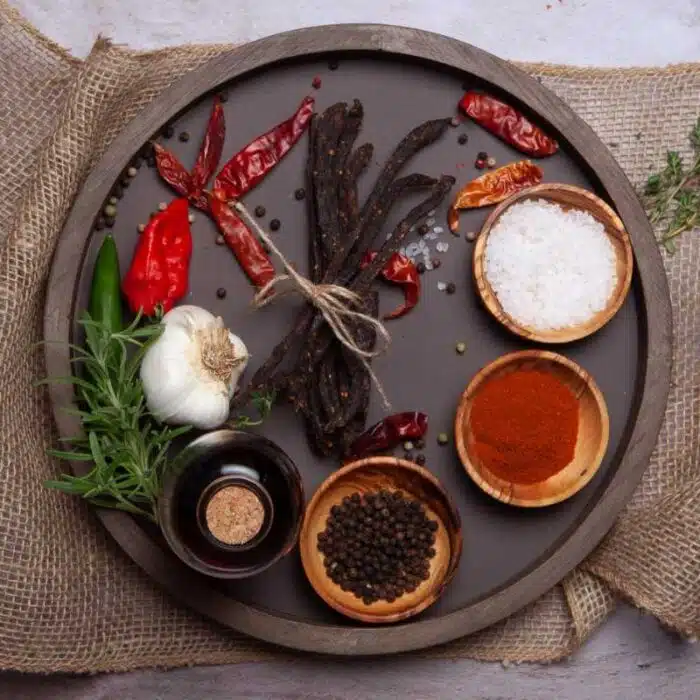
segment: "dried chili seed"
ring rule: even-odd
[[[319,89],[322,85],[322,81],[320,77],[316,75],[313,79],[311,84],[314,89]]]
[[[454,294],[456,290],[456,285],[454,282],[451,282],[447,283],[446,288],[445,290],[447,294]]]
[[[266,209],[263,205],[259,205],[255,207],[254,212],[255,216],[259,218],[264,217],[266,213]]]
[[[269,221],[269,227],[271,231],[276,231],[280,229],[281,225],[281,223],[279,219],[275,218]]]
[[[438,258],[433,258],[431,262],[433,269],[436,269],[440,267],[441,265],[441,260]]]
[[[175,132],[174,126],[170,125],[166,125],[163,129],[162,134],[164,138],[169,139],[173,137]]]
[[[465,145],[468,141],[468,136],[466,133],[462,133],[458,138],[458,143],[461,145]]]
[[[481,159],[477,159],[475,162],[475,168],[480,169],[484,169],[486,166],[486,161]]]
[[[306,195],[306,192],[304,188],[299,188],[295,190],[294,195],[296,200],[300,201],[304,199]]]

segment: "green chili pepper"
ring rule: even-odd
[[[101,324],[113,333],[123,329],[123,320],[120,284],[121,280],[118,256],[116,245],[112,235],[107,235],[104,240],[98,253],[93,272],[88,310],[93,321]]]

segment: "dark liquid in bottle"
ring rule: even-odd
[[[272,558],[284,547],[297,521],[301,503],[291,464],[277,453],[258,444],[253,448],[245,444],[235,445],[225,445],[211,451],[197,463],[190,466],[181,480],[174,495],[175,523],[183,544],[197,556],[211,565],[225,568],[234,567],[242,570],[255,567]],[[216,539],[206,533],[206,524],[202,523],[200,499],[203,493],[211,483],[218,480],[227,481],[232,484],[258,483],[270,496],[272,503],[272,521],[269,531],[255,546],[243,549],[216,544]]]

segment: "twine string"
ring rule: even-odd
[[[256,308],[261,308],[269,304],[277,297],[291,293],[298,293],[315,306],[319,311],[337,339],[350,351],[358,357],[378,391],[386,408],[390,408],[390,403],[380,381],[370,366],[369,360],[383,354],[391,342],[390,336],[381,321],[366,313],[357,310],[363,307],[361,296],[343,286],[332,284],[316,284],[296,271],[265,230],[261,227],[243,204],[237,200],[231,205],[236,212],[282,263],[286,273],[279,274],[258,291],[252,302]],[[365,325],[374,331],[381,344],[373,350],[364,350],[357,344],[352,328],[357,325]]]

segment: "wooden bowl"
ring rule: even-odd
[[[439,482],[429,471],[411,462],[387,456],[380,456],[358,460],[336,471],[321,484],[308,505],[302,525],[300,540],[301,559],[307,578],[320,597],[337,611],[351,618],[369,623],[389,623],[407,619],[424,610],[437,600],[456,572],[462,549],[461,521],[457,510]],[[331,507],[341,502],[342,498],[357,492],[362,494],[377,491],[381,489],[399,490],[421,502],[429,518],[438,522],[435,546],[436,554],[430,561],[429,578],[418,586],[415,591],[403,595],[392,603],[382,600],[366,605],[351,592],[344,591],[326,575],[323,556],[317,547],[317,537],[325,528]]]
[[[504,326],[513,333],[527,339],[543,343],[565,343],[581,339],[599,330],[615,315],[622,305],[630,288],[633,269],[633,254],[629,236],[624,227],[621,220],[609,205],[589,191],[572,185],[560,184],[540,184],[517,193],[501,203],[488,217],[475,244],[473,262],[473,275],[480,297],[488,311]],[[485,274],[485,252],[489,234],[504,212],[514,204],[529,199],[543,199],[558,204],[566,210],[577,209],[586,211],[603,224],[614,249],[616,258],[617,283],[605,308],[583,323],[559,329],[541,330],[521,324],[506,313],[500,303]]]
[[[574,362],[558,354],[549,351],[529,350],[504,355],[486,366],[476,374],[462,395],[455,419],[455,436],[457,450],[465,470],[475,483],[485,492],[501,502],[522,507],[542,507],[563,501],[581,490],[593,477],[601,465],[609,441],[609,418],[606,404],[601,392],[590,375]],[[532,484],[519,484],[506,481],[490,472],[475,456],[470,421],[470,414],[474,398],[487,381],[520,369],[536,369],[552,373],[567,385],[579,399],[579,431],[573,459],[566,467],[546,480]]]

